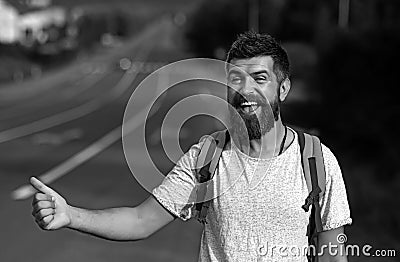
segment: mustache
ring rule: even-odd
[[[253,94],[245,95],[235,92],[235,93],[231,100],[231,105],[236,108],[240,107],[242,103],[249,102],[255,102],[261,106],[265,106],[269,104],[268,103],[267,100],[262,97],[258,95]]]

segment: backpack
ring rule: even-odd
[[[313,262],[319,261],[315,255],[318,245],[318,233],[322,232],[321,213],[321,208],[319,204],[320,197],[325,193],[325,187],[326,177],[321,145],[319,137],[296,130],[301,154],[301,161],[306,182],[309,193],[304,204],[300,207],[307,213],[311,205],[311,211],[307,228],[308,244],[315,248],[314,252],[308,252],[308,261]],[[197,158],[196,171],[196,178],[199,183],[203,183],[210,180],[215,171],[224,147],[229,139],[228,131],[224,130],[215,133],[210,136],[203,137],[200,141],[204,141]],[[199,222],[203,224],[207,223],[206,217],[211,200],[205,201],[207,193],[207,185],[198,187],[197,192],[197,200],[195,206],[196,215]]]

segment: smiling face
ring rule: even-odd
[[[279,120],[280,104],[280,84],[274,71],[274,60],[269,56],[260,56],[247,59],[232,59],[231,64],[228,68],[228,84],[230,88],[228,90],[228,100],[244,122],[247,130],[243,130],[240,120],[234,112],[231,112],[231,122],[233,130],[237,135],[241,135],[248,134],[250,140],[259,139],[273,128],[275,121]]]

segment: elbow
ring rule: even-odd
[[[144,240],[150,237],[153,234],[150,232],[143,231],[141,232],[137,232],[134,234],[132,234],[123,239],[119,240],[124,242],[131,241],[135,242]]]
[[[131,233],[127,235],[125,241],[139,241],[144,240],[148,238],[152,235],[153,235],[154,231],[153,231],[149,228],[148,228],[144,225],[140,225],[136,224],[129,232]]]
[[[142,226],[140,231],[138,235],[138,240],[144,240],[150,237],[159,230],[150,223],[144,223],[146,224]]]
[[[141,235],[139,240],[144,240],[148,238],[153,235],[153,232],[147,231],[145,233],[144,231]]]
[[[108,238],[108,240],[120,242],[135,242],[147,239],[150,235],[143,234],[139,234],[135,233],[137,234],[130,234],[123,236],[118,237],[114,237]]]

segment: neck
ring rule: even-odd
[[[270,131],[265,134],[259,139],[250,140],[249,143],[241,138],[235,139],[235,145],[243,152],[247,154],[252,157],[257,158],[267,159],[278,155],[284,138],[285,128],[280,118],[274,123],[274,127]]]

